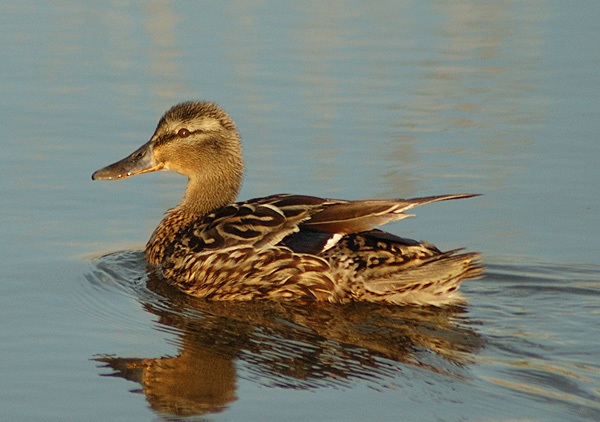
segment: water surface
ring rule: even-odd
[[[0,418],[8,420],[157,420],[187,415],[208,420],[600,420],[600,265],[600,183],[598,134],[600,130],[600,9],[591,1],[566,6],[552,2],[385,2],[366,8],[361,2],[308,2],[289,7],[270,1],[209,4],[158,2],[106,3],[59,1],[7,6],[1,18],[2,151],[0,165],[2,264],[0,275]],[[483,193],[483,197],[429,205],[416,210],[417,217],[388,226],[397,235],[429,240],[443,249],[462,247],[483,252],[487,276],[462,286],[467,305],[444,309],[353,306],[300,308],[296,306],[204,303],[168,289],[147,273],[141,249],[165,210],[178,202],[186,180],[163,172],[112,183],[91,182],[91,172],[130,153],[149,138],[162,112],[175,103],[189,98],[218,101],[234,117],[244,141],[246,173],[241,199],[285,191],[340,198],[403,197],[462,192]]]

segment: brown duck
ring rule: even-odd
[[[424,304],[441,305],[461,301],[457,291],[462,280],[477,277],[482,273],[477,253],[442,252],[432,244],[399,237],[376,229],[379,225],[411,216],[404,211],[431,202],[476,196],[470,193],[406,199],[344,201],[300,195],[281,194],[234,203],[242,181],[243,165],[240,138],[231,117],[217,105],[209,102],[184,102],[173,107],[165,113],[149,141],[126,158],[95,172],[91,178],[95,180],[113,180],[164,169],[180,173],[188,177],[186,192],[180,204],[167,212],[146,245],[146,258],[167,281],[191,295],[217,300],[255,300],[259,299],[343,302],[364,301],[398,304]]]

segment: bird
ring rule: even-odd
[[[240,135],[231,117],[216,103],[205,101],[186,101],[173,106],[161,117],[153,134],[147,142],[128,156],[93,173],[92,180],[117,180],[145,173],[164,170],[180,173],[189,179],[181,203],[168,210],[146,244],[145,253],[150,268],[168,283],[191,295],[209,300],[247,301],[252,300],[295,301],[301,303],[325,302],[342,304],[362,301],[396,305],[423,305],[443,306],[464,302],[458,291],[461,281],[480,277],[483,270],[478,252],[466,253],[459,249],[443,252],[431,243],[404,238],[381,230],[378,226],[411,216],[407,211],[414,207],[433,202],[473,197],[478,194],[456,194],[397,199],[341,200],[294,194],[278,194],[236,202],[242,181],[244,168]]]

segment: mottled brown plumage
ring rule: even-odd
[[[463,194],[406,199],[345,201],[298,195],[283,194],[234,203],[241,184],[243,163],[239,136],[230,117],[216,104],[205,102],[188,102],[174,106],[161,119],[150,141],[123,160],[95,172],[92,179],[117,179],[162,169],[176,171],[189,177],[188,185],[182,203],[170,210],[154,232],[146,247],[147,260],[159,270],[167,281],[192,295],[218,300],[251,300],[258,299],[345,302],[357,300],[402,304],[445,304],[459,300],[456,292],[462,280],[479,276],[478,253],[442,252],[431,244],[402,238],[376,229],[379,225],[411,216],[404,212],[424,203],[475,196]]]

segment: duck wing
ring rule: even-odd
[[[424,197],[408,199],[364,200],[348,201],[322,198],[303,195],[279,194],[229,205],[201,218],[189,227],[179,237],[179,243],[190,251],[215,250],[238,246],[251,246],[257,249],[267,248],[280,244],[298,252],[311,253],[315,254],[327,247],[327,243],[330,239],[339,238],[343,235],[367,231],[389,222],[413,216],[404,212],[414,207],[432,202],[471,197],[475,194],[460,194]]]
[[[190,252],[199,252],[207,250],[222,250],[232,247],[244,247],[249,246],[260,249],[277,244],[285,237],[299,230],[299,225],[304,221],[310,218],[310,207],[297,207],[293,209],[288,209],[275,206],[265,201],[260,200],[237,203],[229,205],[203,217],[186,228],[177,238],[176,243]]]

